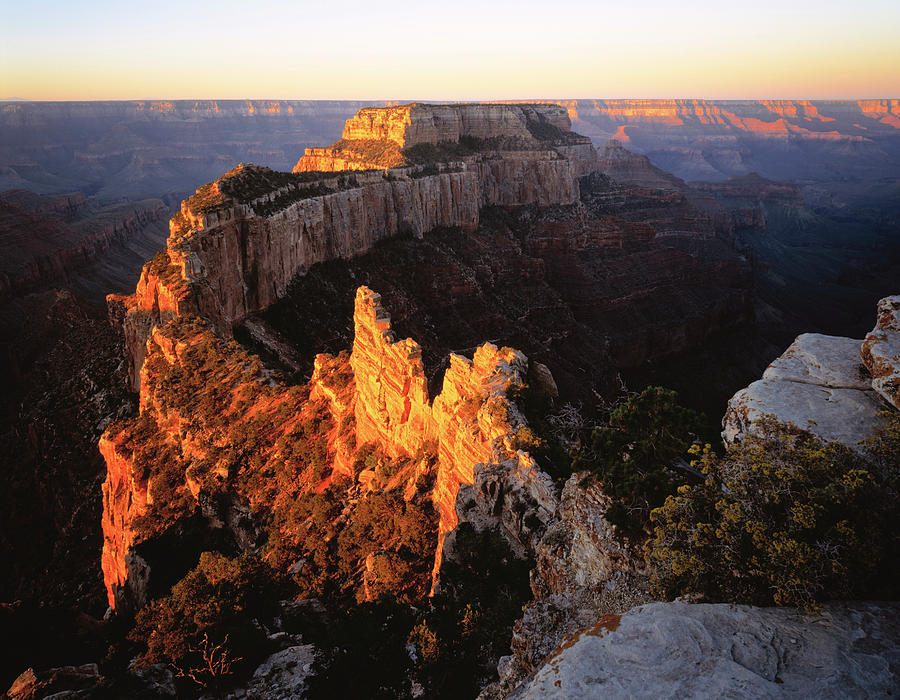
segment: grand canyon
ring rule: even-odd
[[[270,101],[0,102],[0,306],[2,475],[0,617],[10,640],[0,683],[11,697],[536,697],[888,696],[900,685],[897,506],[900,498],[900,104],[899,100],[596,100],[451,103]]]

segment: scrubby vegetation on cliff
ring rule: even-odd
[[[837,442],[823,444],[807,432],[770,421],[762,425],[759,437],[749,437],[720,457],[708,449],[695,448],[694,466],[704,475],[702,481],[683,485],[652,516],[656,528],[650,555],[657,589],[665,595],[700,594],[708,599],[757,604],[791,605],[808,608],[835,598],[893,597],[898,594],[900,539],[895,528],[900,510],[900,418],[892,411],[887,429],[870,442],[869,460]]]
[[[233,206],[235,202],[246,204],[256,201],[252,208],[258,216],[269,216],[285,209],[295,202],[358,186],[357,179],[352,175],[313,171],[303,172],[289,172],[277,171],[266,167],[241,163],[214,181],[201,186],[195,193],[183,201],[181,210],[175,212],[172,218],[172,230],[177,234],[187,234],[192,228],[188,215],[202,216]]]
[[[321,657],[318,675],[310,681],[310,698],[354,697],[391,698],[411,697],[454,698],[475,697],[480,689],[496,675],[496,660],[508,650],[509,635],[523,605],[530,597],[527,575],[532,563],[514,557],[502,536],[490,530],[479,534],[467,525],[460,529],[461,558],[442,573],[442,594],[428,600],[420,598],[415,607],[401,605],[392,595],[341,611],[326,645],[330,650]]]
[[[278,588],[270,570],[252,556],[229,558],[214,552],[203,553],[196,567],[172,587],[171,594],[153,601],[139,612],[128,638],[147,649],[136,658],[138,668],[160,663],[171,665],[178,678],[185,681],[186,689],[226,686],[234,675],[246,674],[262,659],[271,647],[262,629],[253,620],[270,618],[278,612]]]
[[[351,161],[357,161],[369,164],[373,167],[389,168],[400,167],[409,164],[397,142],[387,139],[340,139],[327,149],[335,156],[342,157]]]
[[[574,458],[572,469],[577,472],[585,470],[602,483],[603,492],[613,500],[604,517],[614,525],[638,532],[648,526],[651,511],[662,504],[678,485],[685,482],[690,473],[685,467],[689,449],[697,438],[702,425],[702,419],[697,413],[678,404],[676,392],[660,387],[648,387],[639,393],[631,395],[611,410],[606,423],[593,428],[587,447]]]

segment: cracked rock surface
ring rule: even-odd
[[[749,698],[875,698],[892,696],[900,684],[900,603],[846,603],[829,605],[818,615],[804,614],[792,609],[713,604],[692,604],[677,602],[645,604],[621,615],[607,615],[569,639],[550,655],[531,681],[511,698],[685,698],[708,697]]]
[[[767,414],[773,414],[779,422],[788,423],[809,431],[824,441],[839,441],[854,449],[860,449],[859,441],[872,436],[879,425],[878,413],[887,407],[872,387],[872,380],[860,358],[861,340],[817,334],[801,334],[789,348],[766,369],[762,378],[736,393],[729,402],[723,422],[723,438],[728,444],[737,441],[744,435],[754,435],[758,421]]]

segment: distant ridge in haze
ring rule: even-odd
[[[379,106],[389,102],[284,100],[143,100],[139,101],[6,102],[0,106],[0,189],[23,188],[44,194],[83,191],[105,202],[171,195],[175,201],[242,161],[289,171],[306,147],[330,143],[339,137],[345,120],[362,107]],[[651,100],[549,99],[533,101],[556,103],[566,107],[575,130],[590,137],[598,147],[611,137],[624,142],[629,150],[647,155],[654,164],[686,180],[718,180],[755,171],[768,178],[798,182],[858,182],[895,176],[900,170],[900,100],[719,100],[663,99]]]

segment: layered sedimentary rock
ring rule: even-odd
[[[125,449],[122,443],[128,436],[123,433],[109,433],[100,438],[99,448],[106,464],[107,472],[103,485],[103,516],[102,520],[103,546],[101,557],[101,567],[110,606],[114,608],[121,603],[127,579],[129,603],[141,602],[145,596],[143,586],[136,583],[137,574],[133,562],[129,562],[137,536],[134,526],[135,519],[145,514],[153,502],[150,492],[149,475],[145,475],[142,465],[135,465],[134,454]]]
[[[541,473],[527,454],[517,450],[516,433],[525,426],[525,420],[507,396],[511,391],[523,386],[528,366],[527,358],[520,352],[486,343],[477,348],[472,359],[451,353],[440,393],[432,401],[429,397],[419,345],[410,339],[395,342],[388,315],[380,304],[380,296],[362,287],[357,294],[354,318],[355,338],[351,362],[354,372],[356,391],[355,413],[357,442],[375,442],[389,453],[411,455],[423,449],[435,449],[438,459],[438,468],[432,496],[440,514],[435,574],[439,572],[444,538],[457,524],[457,495],[461,485],[472,485],[478,481],[477,474],[496,461],[513,460],[504,466],[523,478],[526,473]]]
[[[181,212],[172,222],[168,248],[161,258],[145,265],[135,296],[121,299],[133,377],[136,386],[146,329],[165,320],[167,314],[196,313],[210,319],[223,331],[249,313],[263,309],[284,293],[293,276],[324,260],[354,256],[369,249],[377,240],[400,233],[420,234],[438,226],[457,226],[470,230],[477,225],[480,198],[477,179],[473,173],[455,172],[428,177],[385,179],[380,173],[338,183],[337,177],[308,187],[299,182],[295,188],[275,188],[244,204],[221,192],[235,178],[234,187],[246,186],[244,182],[267,178],[268,171],[245,166],[208,187],[203,193],[183,203]],[[278,210],[270,215],[256,215],[256,208],[266,211],[274,206]]]
[[[161,200],[147,200],[131,204],[95,209],[89,206],[83,194],[77,193],[55,197],[41,197],[27,191],[14,190],[0,193],[0,301],[52,285],[62,285],[81,269],[90,264],[113,245],[128,243],[153,226],[163,226],[169,210]]]
[[[879,301],[876,326],[866,337],[862,344],[861,351],[862,360],[872,377],[872,387],[887,401],[900,409],[900,296],[890,296]]]
[[[391,108],[375,108],[363,109],[346,122],[342,136],[346,140],[367,139],[384,139],[394,141],[402,147],[409,147],[424,143],[456,142],[465,137],[480,139],[507,138],[533,139],[533,128],[529,129],[530,124],[545,124],[563,131],[569,131],[571,124],[564,108],[552,105],[467,104],[463,105],[430,105],[415,103]]]
[[[456,525],[456,494],[461,484],[472,484],[477,464],[503,458],[530,462],[530,456],[516,449],[516,434],[525,422],[506,394],[523,383],[528,361],[520,352],[487,344],[477,349],[473,360],[453,355],[440,395],[429,399],[418,346],[412,339],[395,342],[388,317],[377,294],[361,286],[355,301],[356,340],[348,362],[320,355],[306,393],[270,381],[258,361],[215,337],[208,325],[179,317],[153,330],[141,372],[140,418],[110,426],[99,443],[108,468],[103,488],[103,570],[111,607],[139,607],[146,599],[153,562],[148,563],[140,549],[200,510],[206,519],[231,533],[240,548],[253,549],[255,527],[249,514],[279,495],[266,490],[254,475],[285,458],[281,449],[289,450],[293,426],[306,415],[318,415],[327,457],[326,472],[305,475],[307,489],[317,487],[328,472],[356,478],[349,464],[354,445],[372,443],[388,455],[410,457],[429,451],[437,454],[437,469],[432,497],[441,515],[435,561],[439,563],[443,536]],[[260,455],[258,466],[233,463],[234,453],[253,449]],[[227,510],[211,509],[210,490],[227,493]],[[358,475],[360,484],[378,488],[364,472]],[[268,447],[259,453],[258,439]],[[241,447],[250,440],[256,447]]]
[[[740,439],[744,435],[756,433],[763,418],[771,414],[776,420],[809,431],[824,441],[839,441],[854,449],[860,449],[860,441],[873,436],[881,423],[879,413],[887,407],[881,397],[892,401],[893,395],[883,389],[891,386],[890,374],[897,366],[895,318],[896,297],[889,297],[879,302],[879,321],[875,331],[864,341],[817,334],[803,334],[765,370],[762,378],[736,393],[729,402],[723,422],[723,437],[728,444]]]
[[[210,319],[224,331],[250,313],[264,309],[284,294],[291,279],[319,261],[356,256],[370,249],[379,240],[407,232],[417,236],[437,227],[457,227],[471,231],[478,225],[480,209],[489,205],[505,206],[572,204],[578,197],[577,177],[585,165],[575,165],[549,145],[553,140],[584,142],[569,131],[567,117],[554,108],[538,110],[537,124],[554,132],[547,143],[530,136],[527,108],[499,106],[488,109],[487,117],[475,110],[450,106],[448,114],[462,114],[461,133],[491,133],[502,128],[491,115],[496,112],[516,121],[528,136],[527,147],[545,150],[520,150],[472,156],[462,163],[349,174],[278,173],[250,166],[240,166],[186,200],[172,222],[166,253],[145,267],[137,295],[116,301],[125,324],[135,388],[140,366],[142,336],[168,314],[196,313]],[[421,106],[410,106],[405,113],[414,115],[410,122],[414,131],[429,112],[415,116]],[[444,137],[421,127],[415,139]],[[486,119],[484,127],[472,126]]]
[[[604,146],[603,150],[598,153],[597,165],[600,170],[618,182],[625,184],[633,184],[661,189],[683,189],[685,185],[682,181],[668,173],[652,165],[647,157],[627,150],[619,139],[610,139]]]
[[[900,608],[894,603],[852,603],[828,605],[819,615],[803,614],[791,609],[673,602],[644,605],[621,615],[605,615],[568,640],[550,655],[531,681],[512,697],[523,700],[533,698],[732,697],[736,698],[867,697],[891,696],[900,682],[897,669],[900,662]]]

